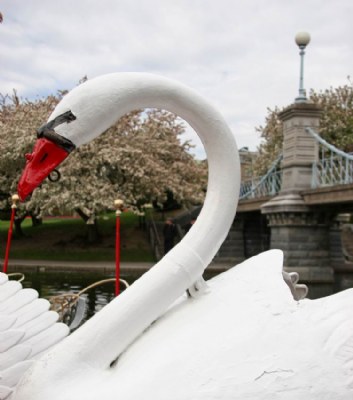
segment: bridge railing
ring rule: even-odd
[[[319,156],[317,161],[313,163],[312,170],[312,182],[311,184],[312,188],[316,188],[336,185],[353,183],[353,155],[343,152],[323,139],[311,128],[306,128],[306,131],[315,138],[319,145]]]
[[[264,176],[252,178],[253,179],[241,182],[240,195],[239,199],[241,200],[271,196],[275,195],[279,192],[281,188],[282,178],[282,171],[279,169],[282,158],[282,154],[272,165],[268,171]]]

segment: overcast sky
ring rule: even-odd
[[[247,146],[254,151],[260,142],[255,127],[264,123],[267,107],[284,106],[291,104],[298,93],[299,75],[299,51],[294,41],[295,33],[305,30],[312,35],[305,59],[305,88],[319,90],[346,84],[353,69],[353,0],[343,0],[168,0],[1,0],[0,6],[4,21],[0,26],[0,55],[1,59],[0,94],[10,93],[15,88],[21,97],[33,98],[54,93],[58,90],[73,88],[84,75],[90,78],[109,72],[134,71],[157,73],[180,81],[194,88],[211,102],[222,112],[235,134],[239,147]],[[197,148],[198,156],[203,153]]]

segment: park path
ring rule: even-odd
[[[115,261],[63,261],[39,260],[9,259],[8,272],[43,272],[47,271],[56,272],[93,272],[105,275],[111,275],[115,270]],[[121,262],[120,267],[121,275],[140,276],[154,265],[154,262]],[[213,275],[224,271],[231,265],[221,264],[211,264],[206,270]],[[3,260],[0,258],[0,265],[3,266]]]

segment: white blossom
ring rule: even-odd
[[[196,161],[189,151],[191,147],[190,143],[180,141],[180,136],[184,131],[184,127],[179,118],[168,112],[161,110],[148,109],[143,111],[136,111],[124,116],[109,130],[93,141],[73,151],[60,167],[61,179],[55,183],[45,181],[33,194],[30,200],[20,207],[19,212],[32,212],[43,215],[70,212],[76,208],[83,210],[90,217],[114,208],[114,200],[119,197],[123,199],[125,204],[134,209],[141,209],[145,204],[166,201],[167,191],[173,193],[174,199],[182,204],[199,203],[203,200],[207,169],[206,163]],[[36,131],[46,120],[60,99],[61,95],[30,101],[19,99],[15,91],[12,97],[0,95],[1,106],[0,113],[0,191],[6,196],[5,200],[0,200],[0,209],[9,203],[11,195],[16,192],[17,183],[25,163],[24,154],[31,151],[36,138]]]

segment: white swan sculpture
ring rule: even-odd
[[[86,82],[65,96],[49,118],[49,123],[42,128],[33,154],[29,156],[25,171],[19,185],[19,195],[25,198],[66,155],[73,148],[92,139],[104,131],[120,117],[131,110],[149,107],[163,108],[176,113],[190,123],[202,140],[208,156],[209,180],[205,204],[197,221],[184,239],[153,268],[80,328],[53,348],[29,369],[12,395],[10,400],[76,400],[151,399],[155,400],[216,399],[353,399],[353,292],[347,291],[323,299],[295,301],[282,277],[282,252],[275,250],[264,253],[211,280],[205,290],[200,278],[226,236],[234,217],[239,191],[239,162],[235,140],[221,115],[193,91],[173,81],[147,74],[110,74]],[[183,295],[188,288],[194,294],[196,298]]]

